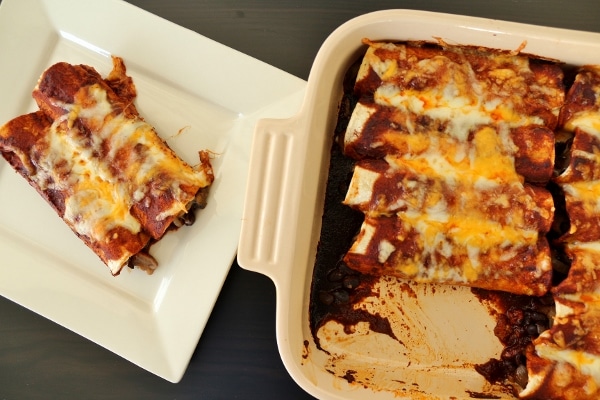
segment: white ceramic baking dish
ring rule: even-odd
[[[489,384],[473,370],[473,365],[499,356],[501,347],[493,333],[494,321],[486,307],[466,288],[414,286],[402,288],[391,280],[382,280],[379,285],[380,296],[396,299],[377,311],[385,313],[391,322],[407,328],[395,330],[398,340],[369,331],[368,326],[357,326],[350,335],[332,323],[318,333],[327,352],[317,349],[310,331],[308,310],[313,269],[320,232],[332,134],[342,93],[342,79],[348,67],[363,50],[360,39],[385,40],[418,40],[435,41],[437,37],[450,44],[478,45],[515,51],[525,44],[523,52],[560,60],[573,65],[600,64],[600,34],[543,27],[493,20],[409,10],[387,10],[361,16],[342,25],[324,42],[315,60],[309,77],[306,95],[301,111],[294,117],[286,120],[262,120],[257,124],[251,153],[250,170],[238,254],[239,264],[244,268],[267,275],[274,281],[277,291],[276,327],[279,351],[287,370],[300,386],[317,398],[341,399],[434,398],[473,398],[481,395],[511,398],[504,390]],[[377,299],[369,299],[376,308]]]

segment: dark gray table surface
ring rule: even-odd
[[[0,400],[27,399],[206,399],[304,399],[310,397],[297,386],[285,370],[277,351],[275,332],[275,288],[266,277],[245,271],[234,263],[182,382],[176,384],[168,383],[93,343],[5,299],[0,296]],[[386,1],[266,0],[243,1],[225,0],[128,0],[133,4],[306,80],[314,57],[323,41],[337,26],[353,17],[369,11],[393,8],[409,8],[469,15],[559,27],[600,32],[600,0],[411,0]]]

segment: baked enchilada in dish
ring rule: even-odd
[[[571,400],[598,399],[600,395],[600,170],[600,66],[584,66],[579,70],[569,91],[560,118],[561,128],[573,135],[569,161],[565,170],[555,179],[564,193],[566,209],[570,224],[568,231],[557,241],[570,259],[570,267],[567,277],[551,291],[555,302],[555,315],[553,325],[536,339],[527,356],[529,383],[522,396],[533,399],[547,398]]]
[[[413,288],[434,293],[442,287],[468,286],[498,323],[493,331],[503,350],[485,364],[468,364],[493,384],[500,384],[508,397],[547,400],[596,399],[600,397],[600,313],[599,308],[600,216],[600,66],[574,67],[520,53],[442,43],[382,42],[364,41],[366,54],[348,70],[334,137],[322,229],[313,278],[310,326],[317,345],[336,355],[347,342],[363,340],[358,331],[368,325],[368,334],[398,342],[401,350],[407,336],[431,333],[428,329],[398,336],[413,325],[398,325],[390,311],[423,324],[430,314],[408,315],[404,303],[424,301]],[[387,298],[383,283],[400,288]],[[348,374],[339,376],[351,383],[361,374]],[[368,386],[371,376],[367,377],[358,383]],[[339,361],[332,355],[332,372]]]
[[[422,282],[455,284],[527,294],[542,295],[550,288],[551,260],[549,244],[545,236],[552,224],[554,208],[552,196],[542,185],[551,178],[554,164],[554,133],[560,108],[564,100],[563,73],[559,66],[517,54],[469,47],[398,44],[366,41],[369,46],[358,72],[354,90],[358,99],[343,138],[343,152],[358,162],[344,203],[365,213],[365,221],[356,240],[344,258],[349,267],[364,273],[390,275]]]

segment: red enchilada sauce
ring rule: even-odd
[[[363,219],[363,214],[342,204],[352,175],[354,160],[343,155],[339,145],[334,143],[331,150],[331,167],[329,171],[321,233],[313,276],[310,307],[310,327],[318,347],[319,343],[316,333],[323,324],[330,320],[336,320],[348,328],[362,321],[368,322],[373,331],[394,336],[388,320],[361,310],[354,310],[351,305],[372,294],[373,278],[354,271],[342,262],[342,258],[361,226]],[[359,66],[360,60],[350,68],[344,84],[345,94],[340,107],[338,123],[335,130],[335,139],[344,132],[356,101],[352,94],[353,83]]]

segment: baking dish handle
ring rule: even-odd
[[[289,265],[294,253],[293,245],[296,232],[296,219],[301,193],[297,193],[301,188],[300,180],[302,176],[302,139],[296,134],[299,123],[298,116],[287,119],[265,119],[258,121],[255,129],[249,164],[249,176],[247,184],[237,259],[240,266],[245,269],[261,273],[268,276],[277,283],[280,277],[287,272],[282,266]]]

